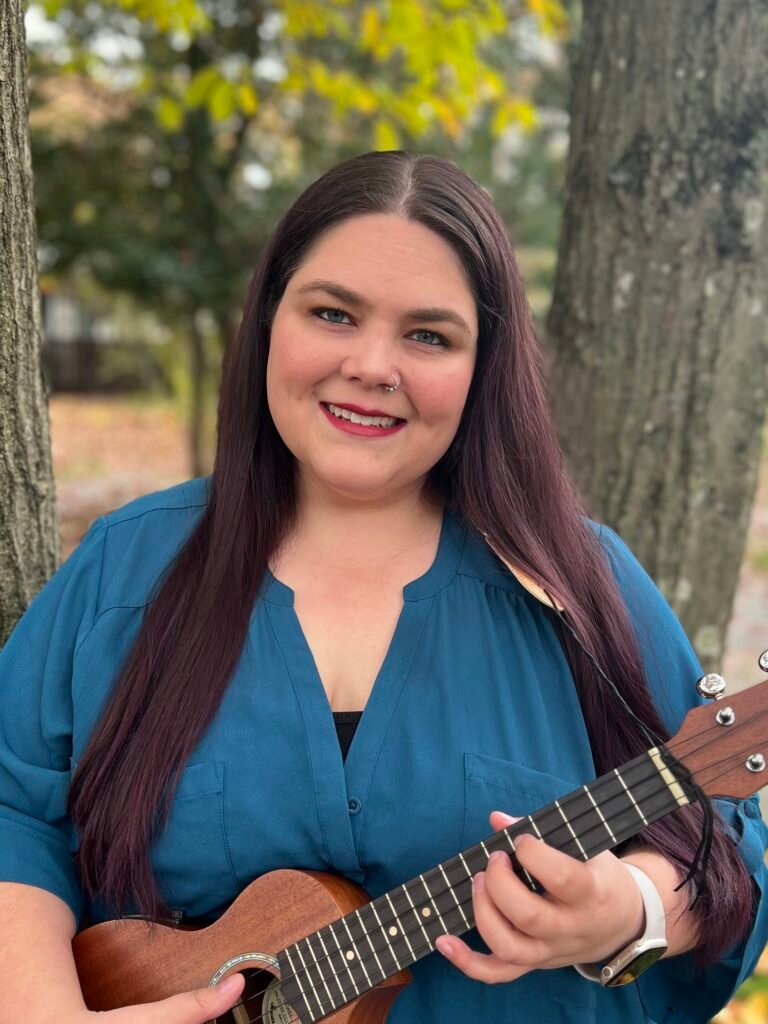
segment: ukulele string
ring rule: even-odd
[[[468,898],[457,901],[456,905],[452,907],[443,915],[440,916],[447,919],[449,915],[462,914],[462,918],[465,918],[462,912],[465,908],[469,909],[473,902],[470,886],[470,893]],[[433,939],[426,942],[422,942],[420,945],[414,942],[413,945],[414,961],[419,959],[428,952],[432,952],[435,948]],[[309,981],[309,987],[307,991],[308,995],[316,994],[319,990],[319,988],[313,980],[309,972],[309,968],[304,968],[289,977],[295,978],[302,974],[306,975]],[[357,994],[351,995],[345,994],[343,987],[339,981],[337,983],[345,1001],[337,1006],[335,1005],[322,1016],[325,1016],[336,1011],[349,1002],[358,997]],[[271,975],[267,980],[267,985],[263,988],[241,1000],[243,1007],[247,1003],[262,996],[273,979]],[[345,977],[348,972],[351,976],[351,969],[347,968],[348,969],[332,973],[325,978],[328,982],[343,976]],[[248,1015],[248,1024],[263,1024],[265,1017],[261,1014],[253,1018]],[[462,881],[451,887],[457,889],[461,886],[466,886],[470,883],[470,879],[463,879]],[[373,961],[369,953],[365,958],[360,958],[355,962],[359,963],[361,959],[366,959],[368,964],[373,968]],[[597,843],[593,848],[590,844],[586,845],[588,849],[600,850],[602,845],[601,843]],[[317,966],[321,961],[326,959],[330,960],[330,957],[324,957],[312,962],[311,966]],[[454,934],[449,927],[443,934]],[[458,918],[455,923],[458,926],[461,922]],[[322,1002],[319,1002],[320,1009],[322,1010]],[[410,964],[404,964],[405,968]],[[717,778],[717,773],[716,775],[712,778]],[[327,995],[322,998],[327,999]],[[393,974],[398,972],[392,971]],[[665,782],[663,786],[667,786]],[[382,951],[385,947],[381,947]],[[290,979],[282,979],[286,981]],[[330,967],[333,967],[332,962]],[[386,980],[382,978],[381,981]]]
[[[703,812],[701,838],[688,868],[686,876],[675,891],[683,887],[687,882],[692,881],[696,890],[691,906],[695,905],[704,887],[710,856],[714,825],[714,813],[708,797],[684,768],[687,783],[694,792]],[[664,741],[649,727],[643,722],[627,703],[614,682],[603,670],[597,660],[582,642],[578,634],[566,618],[567,613],[562,613],[546,588],[542,588],[563,628],[567,631],[590,662],[602,680],[607,684],[615,697],[648,739],[657,746],[664,747]]]
[[[301,975],[305,975],[309,982],[309,987],[308,991],[312,993],[319,991],[317,985],[312,979],[309,968],[313,966],[317,968],[319,973],[319,964],[326,960],[330,961],[331,969],[333,965],[330,954],[322,957],[313,959],[310,963],[308,967],[303,967],[289,977],[298,979]],[[460,913],[465,907],[469,907],[472,902],[471,889],[469,899],[461,900],[457,900],[455,905],[449,908],[445,913],[439,916],[445,918],[450,914]],[[411,945],[416,947],[414,951],[418,954],[415,958],[417,960],[429,950],[434,950],[434,941],[430,939],[426,943],[418,944],[414,942]],[[640,780],[640,783],[654,779],[659,779],[662,784],[658,792],[663,792],[668,786],[661,777],[657,770],[655,770],[647,776]],[[466,886],[470,883],[470,879],[466,878],[454,884],[444,888],[436,893],[435,897],[452,890],[457,889],[461,886]],[[348,949],[352,946],[358,944],[367,937],[371,937],[370,933],[366,933],[361,939],[339,944],[339,948],[336,952],[341,954],[343,950]],[[602,841],[594,844],[587,841],[585,846],[592,853],[604,848]],[[708,767],[716,769],[722,764],[732,763],[734,755],[732,754],[718,762],[715,762]],[[331,975],[323,976],[328,980],[332,980],[346,974],[351,972],[348,967],[345,971],[332,971]],[[374,960],[373,954],[365,954],[365,957],[360,957],[355,961],[359,964],[362,959],[373,968]],[[371,943],[376,954],[390,948],[388,943],[386,943],[377,948]],[[705,748],[709,744],[706,742],[699,747],[695,748],[688,752],[689,756]],[[264,989],[242,1001],[245,1003],[263,994]],[[556,832],[561,830],[559,826],[558,828],[546,833],[541,837],[545,839]],[[584,839],[591,832],[598,830],[603,826],[598,825],[584,833]],[[250,1021],[250,1024],[259,1024],[264,1018],[260,1016]],[[397,916],[384,919],[383,924],[388,924],[397,919]],[[711,778],[704,781],[713,781],[717,779],[721,773],[716,772]],[[604,807],[607,807],[612,798],[600,804]],[[694,739],[703,734],[693,734],[691,739]],[[580,815],[571,820],[574,822],[584,815]],[[746,748],[743,752],[745,756],[751,748]],[[357,996],[350,996],[347,1001],[350,1001]],[[680,762],[675,758],[677,765],[681,767]],[[450,930],[441,934],[451,934]],[[341,990],[343,994],[343,987],[340,986]],[[622,793],[615,796],[620,797]],[[340,1007],[334,1007],[335,1010]],[[461,923],[457,920],[457,924]],[[372,934],[376,935],[376,931]],[[311,952],[311,946],[309,948]]]

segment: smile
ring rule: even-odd
[[[406,426],[406,421],[395,417],[381,416],[366,416],[334,404],[321,402],[320,406],[327,419],[335,427],[347,433],[363,437],[388,436]]]

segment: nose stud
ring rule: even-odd
[[[395,381],[394,385],[383,385],[384,389],[389,392],[393,392],[399,388],[401,381],[397,373],[393,374]]]

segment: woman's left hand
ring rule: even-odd
[[[510,859],[505,852],[491,858],[486,871],[476,874],[472,897],[476,927],[492,954],[477,953],[456,936],[438,938],[436,946],[449,960],[469,977],[488,983],[510,982],[535,969],[553,968],[580,963],[594,963],[606,960],[644,932],[644,906],[638,886],[619,858],[605,851],[584,863],[526,834],[515,841],[517,861],[546,891],[537,895],[513,871]],[[516,821],[498,811],[490,814],[491,826],[497,831]]]

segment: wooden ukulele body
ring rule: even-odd
[[[371,901],[363,889],[345,878],[322,872],[281,869],[264,874],[248,886],[218,920],[205,928],[193,929],[132,920],[109,921],[86,928],[73,939],[73,952],[87,1008],[98,1011],[158,1000],[185,991],[207,987],[225,964],[246,954],[262,954],[268,959],[263,962],[243,960],[224,970],[216,981],[236,972],[245,972],[247,983],[240,1004],[217,1019],[219,1024],[245,1024],[271,1020],[261,1012],[261,994],[269,980],[268,973],[280,977],[276,965],[268,966],[267,960],[313,931],[318,930]],[[406,968],[324,1018],[333,1024],[380,1024],[385,1021],[389,1007],[411,976]],[[287,1017],[277,1014],[273,1020],[282,1022]]]

